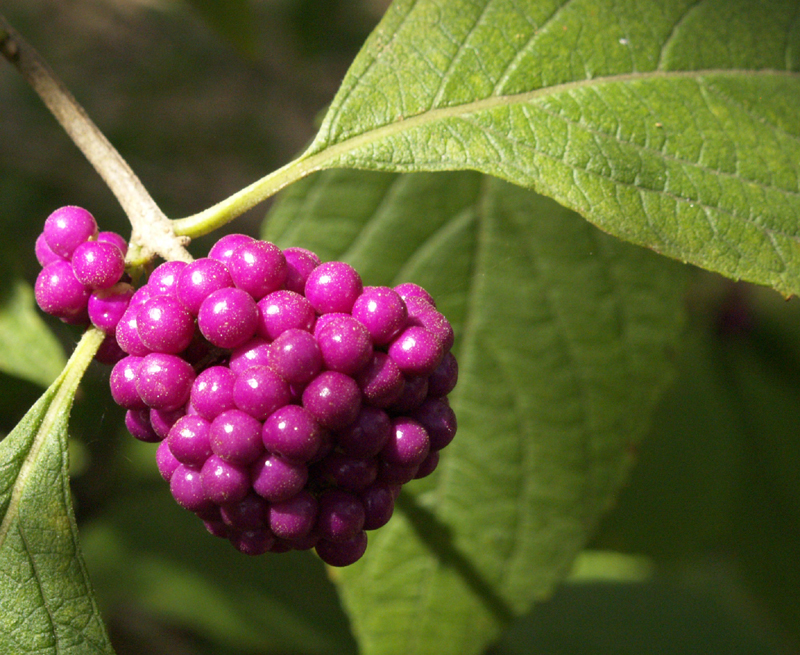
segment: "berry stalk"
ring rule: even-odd
[[[4,17],[0,14],[0,53],[16,67],[106,183],[119,202],[132,224],[132,246],[128,254],[128,263],[137,265],[149,260],[156,254],[168,260],[191,261],[191,257],[184,247],[189,240],[175,236],[172,224],[160,209],[125,160],[93,122],[85,111],[37,52],[13,28]]]

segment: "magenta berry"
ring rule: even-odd
[[[405,387],[405,379],[394,361],[385,353],[378,351],[373,354],[367,365],[359,371],[355,378],[362,391],[365,401],[375,407],[387,407],[398,401],[402,395]]]
[[[317,519],[318,503],[314,495],[304,490],[302,490],[287,500],[270,504],[267,512],[268,528],[279,538],[290,540],[296,540],[304,538],[311,532]]]
[[[93,325],[107,334],[114,334],[117,326],[128,307],[134,292],[133,287],[125,283],[118,283],[110,288],[93,291],[88,300],[88,312],[89,318]]]
[[[232,351],[229,360],[229,369],[238,375],[245,370],[253,366],[266,366],[270,364],[270,358],[271,346],[270,341],[258,337],[254,337]]]
[[[332,489],[322,493],[318,500],[319,504],[317,521],[315,528],[322,539],[337,542],[345,542],[355,537],[363,528],[365,517],[364,507],[358,496],[342,490]]]
[[[138,308],[136,320],[139,338],[146,347],[154,352],[177,354],[186,349],[192,340],[194,332],[194,319],[176,297],[167,295],[159,295],[150,298]]]
[[[327,262],[315,268],[308,277],[305,287],[305,296],[319,314],[335,312],[349,313],[363,288],[361,278],[352,266],[343,262]]]
[[[120,348],[125,352],[131,355],[144,356],[152,352],[140,339],[137,327],[137,320],[138,308],[135,304],[136,294],[135,292],[127,309],[116,326],[115,335]]]
[[[315,551],[322,561],[331,566],[342,567],[352,564],[362,557],[367,548],[368,540],[366,533],[362,530],[349,540],[341,542],[335,542],[324,539],[320,539],[315,546]]]
[[[245,291],[255,300],[259,300],[268,294],[281,288],[286,278],[286,260],[281,250],[274,245],[264,241],[252,241],[241,245],[232,252],[227,262],[227,266],[236,287]]]
[[[211,424],[209,434],[210,443],[214,454],[226,461],[247,466],[255,461],[264,451],[261,439],[261,422],[239,409],[233,409],[222,413],[215,418]]]
[[[167,438],[170,450],[174,456],[180,463],[195,467],[199,469],[212,454],[209,436],[210,423],[198,416],[184,416],[178,419],[169,431]]]
[[[430,396],[437,397],[447,396],[455,387],[458,379],[458,366],[456,358],[448,351],[444,356],[441,362],[428,378],[429,388],[428,392]]]
[[[429,436],[431,449],[437,451],[449,445],[456,433],[457,429],[456,415],[446,402],[438,398],[430,398],[412,412],[409,416],[424,427]]]
[[[60,259],[48,265],[39,273],[35,285],[35,298],[40,308],[47,313],[66,320],[82,316],[87,307],[90,290],[76,278],[69,262]]]
[[[392,422],[392,429],[389,439],[380,453],[381,458],[388,463],[406,467],[419,466],[427,456],[430,449],[430,440],[428,434],[422,425],[418,422],[406,417],[397,417]]]
[[[75,206],[65,206],[55,211],[49,215],[45,222],[43,232],[44,238],[51,251],[63,258],[67,259],[71,258],[74,251],[81,244],[95,237],[98,231],[97,224],[93,216],[85,209]]]
[[[219,239],[215,245],[209,250],[208,257],[214,259],[227,266],[229,260],[234,251],[241,245],[255,241],[252,237],[242,234],[229,234]]]
[[[144,442],[151,443],[159,442],[161,439],[152,427],[149,418],[149,410],[127,410],[125,417],[125,425],[131,435],[137,439]]]
[[[291,385],[303,386],[312,380],[322,369],[322,356],[316,339],[309,333],[303,330],[295,329],[289,329],[283,333],[271,344],[268,356],[269,366]]]
[[[343,452],[354,457],[367,458],[377,455],[387,443],[392,433],[392,423],[387,413],[380,409],[368,406],[363,406],[355,421],[337,433],[338,443]]]
[[[147,406],[140,396],[136,388],[138,374],[141,367],[142,357],[128,356],[115,364],[110,375],[110,388],[112,396],[115,402],[122,407],[131,410],[145,410]]]
[[[385,345],[398,335],[405,325],[407,318],[407,311],[405,303],[399,295],[393,289],[386,287],[366,287],[363,292],[354,303],[352,310],[353,317],[363,324],[369,332],[371,339],[375,345]]]
[[[394,291],[398,293],[401,298],[408,303],[410,298],[418,298],[430,304],[433,308],[437,307],[433,298],[423,287],[413,283],[404,283],[394,287]]]
[[[262,441],[265,448],[269,451],[296,462],[308,462],[314,458],[322,444],[322,428],[311,413],[302,407],[295,405],[285,405],[270,415],[263,424],[262,433]]]
[[[248,495],[250,488],[250,474],[246,467],[223,459],[212,454],[204,463],[200,472],[203,490],[207,498],[217,505],[223,505],[238,502]]]
[[[325,371],[311,381],[302,393],[302,404],[316,419],[323,427],[334,430],[343,428],[354,421],[357,417],[361,406],[361,394],[357,384],[352,378],[344,374],[333,371]]]
[[[305,297],[297,293],[285,290],[278,290],[267,295],[258,302],[259,313],[258,334],[264,338],[274,340],[287,330],[292,328],[311,331],[316,320],[315,310]]]
[[[178,281],[182,272],[188,264],[185,262],[176,260],[163,263],[156,268],[151,274],[146,285],[150,288],[152,295],[167,295],[176,296]]]
[[[171,452],[168,445],[168,441],[164,440],[159,444],[156,453],[156,462],[159,472],[164,480],[169,482],[174,472],[180,465],[180,463]]]
[[[302,490],[308,480],[308,469],[306,465],[288,460],[274,453],[267,453],[256,461],[251,470],[253,490],[258,494],[271,502],[280,502],[285,501],[293,497]]]
[[[258,309],[255,301],[247,292],[237,288],[223,288],[212,293],[204,300],[200,307],[197,322],[199,328],[204,337],[212,344],[221,348],[235,348],[247,342],[255,333],[258,320]]]
[[[150,353],[143,358],[137,377],[136,387],[140,397],[149,407],[157,409],[175,409],[185,404],[189,398],[190,390],[195,378],[194,372],[190,364],[175,355],[159,353]]]
[[[215,259],[203,258],[190,263],[181,270],[177,281],[176,294],[178,299],[191,314],[196,316],[199,312],[202,302],[213,292],[224,288],[233,287],[233,281],[225,265]]]
[[[233,390],[233,398],[237,407],[259,421],[262,421],[275,411],[289,402],[291,398],[289,384],[281,377],[267,366],[255,366],[245,370],[238,375]]]
[[[372,355],[372,344],[369,333],[365,327],[357,320],[350,316],[338,316],[323,325],[316,333],[316,337],[325,367],[330,370],[336,371],[349,375],[353,375],[364,367],[369,361]]]
[[[128,249],[128,245],[124,238],[115,232],[107,231],[102,231],[98,233],[96,240],[100,242],[108,243],[117,247],[124,257],[127,253]]]
[[[176,422],[186,414],[184,406],[179,408],[167,410],[149,409],[149,415],[150,423],[157,435],[162,439],[166,439],[171,429]]]
[[[444,349],[442,343],[437,336],[423,327],[413,326],[404,330],[389,346],[388,354],[404,374],[416,376],[429,376],[440,363],[444,355]]]
[[[177,503],[186,509],[193,512],[200,512],[212,508],[213,501],[207,497],[202,483],[200,470],[180,463],[170,476],[170,490]]]
[[[44,267],[56,261],[68,261],[68,260],[52,251],[46,241],[43,232],[37,238],[35,244],[35,253],[37,260],[42,267]]]
[[[394,511],[395,495],[393,486],[383,482],[375,482],[361,492],[360,498],[365,510],[364,530],[374,530],[384,526],[390,519]]]
[[[288,248],[283,251],[287,265],[287,276],[285,284],[286,289],[300,294],[304,294],[306,281],[311,272],[321,263],[318,257],[311,251],[301,248]]]
[[[211,422],[220,414],[236,407],[233,396],[233,390],[236,379],[236,374],[227,367],[221,366],[215,366],[203,370],[195,379],[190,392],[190,405],[198,415]]]
[[[72,254],[71,262],[76,278],[84,285],[93,289],[106,289],[115,285],[121,278],[125,268],[124,256],[117,246],[109,243],[97,241],[88,241],[79,245]]]

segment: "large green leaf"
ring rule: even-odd
[[[532,188],[574,209],[611,234],[729,276],[768,284],[784,292],[800,292],[800,7],[795,0],[476,0],[396,0],[354,62],[312,146],[285,174],[331,167],[351,167],[393,171],[475,169]]]
[[[371,535],[364,560],[337,574],[363,653],[478,653],[514,615],[526,610],[534,599],[546,596],[567,571],[628,472],[631,445],[646,431],[655,402],[671,375],[670,352],[681,326],[684,268],[645,250],[610,238],[553,201],[498,180],[470,172],[404,175],[332,170],[293,186],[271,214],[264,236],[281,244],[316,248],[323,258],[343,258],[357,266],[367,284],[392,284],[402,280],[417,281],[430,290],[456,330],[461,379],[450,399],[459,419],[459,434],[443,455],[439,470],[430,478],[409,485],[390,524]]]
[[[58,655],[113,654],[92,593],[79,547],[67,473],[67,424],[72,401],[81,378],[103,338],[102,333],[90,329],[79,344],[63,373],[29,411],[20,423],[0,444],[0,638],[0,653],[36,653]]]
[[[19,280],[0,301],[0,371],[45,386],[49,385],[58,375],[63,368],[66,360],[60,345],[43,321],[35,306],[33,293],[30,287]]]

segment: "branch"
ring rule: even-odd
[[[128,263],[140,264],[157,254],[167,260],[191,261],[191,256],[185,249],[188,239],[176,236],[171,222],[160,209],[127,163],[92,121],[85,111],[36,51],[13,29],[4,16],[0,15],[0,53],[16,67],[102,178],[121,205],[132,225],[131,248],[128,255]]]

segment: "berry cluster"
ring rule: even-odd
[[[121,236],[113,232],[99,232],[97,224],[91,213],[77,206],[65,206],[55,211],[46,219],[43,231],[36,240],[35,253],[42,268],[35,283],[35,299],[42,310],[70,324],[86,325],[90,322],[108,335],[96,357],[101,361],[112,364],[126,354],[118,348],[114,337],[115,328],[134,292],[132,285],[120,281],[124,274],[127,243]]]
[[[366,531],[382,527],[390,518],[402,484],[429,475],[437,465],[440,452],[456,434],[456,419],[446,397],[458,380],[452,328],[426,291],[413,283],[390,287],[363,287],[359,274],[343,261],[322,263],[314,253],[301,248],[284,249],[237,233],[220,238],[206,257],[189,263],[170,261],[153,270],[145,286],[119,294],[121,310],[103,327],[122,352],[110,375],[113,400],[126,409],[126,426],[137,439],[158,443],[156,463],[177,502],[200,517],[210,533],[228,539],[239,551],[250,554],[314,548],[324,562],[341,567],[359,560],[367,546]]]

